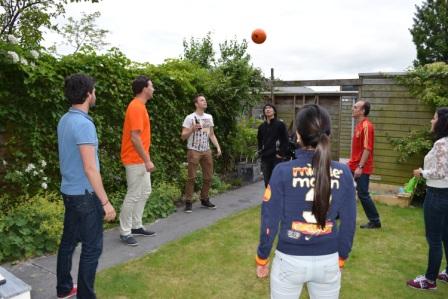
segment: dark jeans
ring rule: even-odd
[[[282,162],[282,160],[275,157],[274,158],[266,159],[262,160],[261,164],[265,185],[266,188],[269,183],[269,181],[273,170],[278,163]]]
[[[375,205],[370,195],[369,190],[369,181],[370,175],[366,174],[362,174],[356,181],[356,187],[357,193],[362,205],[366,215],[370,222],[375,223],[380,223],[380,217]]]
[[[95,194],[86,193],[85,195],[78,195],[74,196],[62,194],[65,206],[64,227],[57,258],[57,294],[61,296],[69,293],[73,285],[72,277],[70,273],[72,265],[72,256],[77,243],[81,242],[82,246],[78,274],[78,290],[77,299],[95,298],[94,287],[95,276],[99,258],[102,252],[103,240],[103,221],[104,215],[103,208],[99,199]]]
[[[445,256],[447,260],[447,271],[448,269],[448,188],[437,188],[427,187],[425,200],[423,204],[426,238],[429,246],[428,261],[428,267],[425,275],[427,279],[435,281],[437,276],[438,275],[442,260],[442,243],[445,250]]]

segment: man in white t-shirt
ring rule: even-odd
[[[187,153],[188,171],[187,180],[185,188],[185,213],[192,213],[192,198],[197,167],[200,163],[203,174],[203,185],[201,191],[200,198],[202,207],[215,210],[216,206],[210,202],[208,193],[211,185],[211,181],[213,173],[213,162],[212,155],[209,144],[209,138],[217,150],[217,157],[221,156],[222,152],[213,129],[214,125],[212,115],[205,113],[207,107],[207,103],[204,95],[200,94],[194,97],[194,102],[196,109],[194,113],[187,115],[184,121],[181,136],[182,140],[188,140],[187,145],[188,152]]]

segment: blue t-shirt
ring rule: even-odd
[[[60,119],[57,129],[60,170],[62,178],[61,183],[61,192],[68,195],[84,195],[86,190],[93,193],[93,189],[84,171],[83,163],[81,157],[79,145],[90,144],[95,147],[95,153],[97,169],[100,170],[98,155],[98,141],[96,129],[92,119],[88,114],[80,110],[71,107],[68,112]]]
[[[354,181],[350,170],[347,165],[332,161],[330,170],[331,188],[331,199],[325,229],[318,227],[314,216],[311,211],[314,197],[315,178],[312,163],[314,152],[302,150],[296,150],[297,159],[291,161],[278,164],[275,168],[266,191],[262,205],[260,237],[257,255],[259,260],[266,260],[270,253],[275,237],[279,234],[277,249],[285,254],[303,256],[314,256],[331,254],[337,252],[343,259],[347,258],[351,249],[355,231],[356,217],[356,206]]]

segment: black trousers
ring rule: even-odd
[[[271,179],[272,172],[276,165],[282,161],[282,160],[275,157],[273,158],[267,159],[263,159],[261,163],[262,170],[265,184],[265,187],[267,187],[269,183],[270,177]]]

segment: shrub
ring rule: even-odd
[[[213,195],[216,194],[224,192],[230,188],[231,186],[231,185],[223,181],[217,174],[213,175],[212,180],[211,191]]]
[[[389,141],[393,146],[395,151],[399,153],[398,162],[403,162],[408,161],[411,157],[415,157],[420,156],[427,153],[431,148],[433,144],[432,138],[430,133],[426,130],[418,130],[420,131],[413,130],[408,135],[401,138],[395,138],[387,137]]]
[[[175,207],[175,202],[179,200],[181,196],[181,192],[178,187],[169,183],[163,182],[152,188],[153,189],[145,209],[143,217],[144,223],[151,222],[158,218],[165,218],[176,210]]]
[[[247,162],[255,160],[257,155],[257,147],[258,149],[257,138],[258,127],[262,121],[253,118],[247,119],[242,118],[238,123],[235,131],[232,132],[231,137],[232,151],[231,151],[234,156],[234,160]]]
[[[435,62],[411,69],[405,76],[398,76],[397,81],[409,89],[410,94],[423,103],[430,106],[435,110],[439,107],[448,106],[448,64],[444,62]],[[426,153],[433,146],[433,141],[429,133],[425,130],[416,131],[414,130],[408,135],[401,138],[388,138],[396,151],[400,154],[398,159],[401,163],[417,156],[421,161],[421,156]]]
[[[62,231],[63,223],[64,208],[59,194],[55,193],[49,193],[45,195],[37,195],[31,198],[24,198],[29,204],[19,206],[13,209],[7,214],[0,217],[0,262],[10,260],[33,256],[56,251]],[[24,199],[20,198],[18,200]]]

